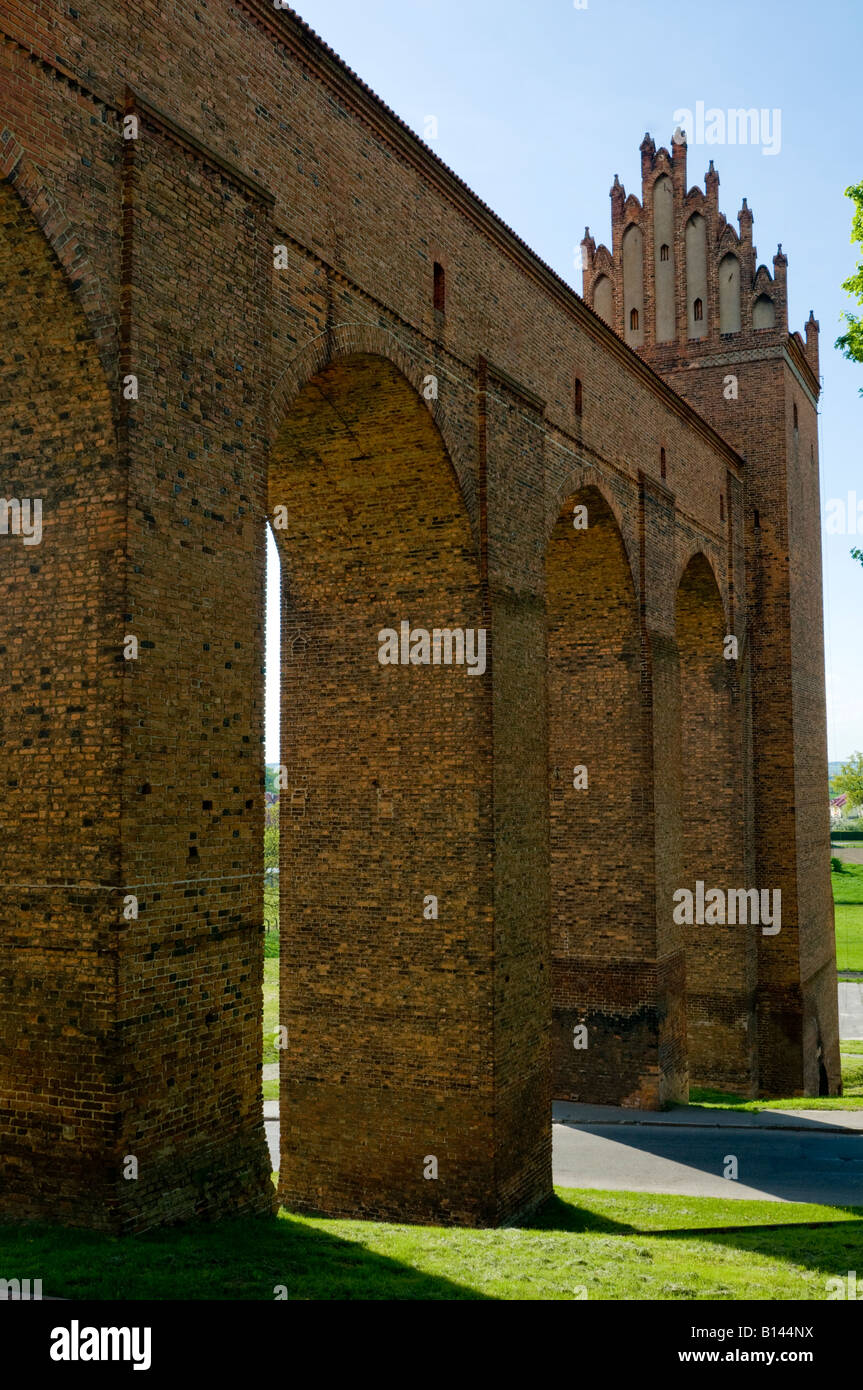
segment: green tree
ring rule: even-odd
[[[835,346],[847,359],[863,364],[863,318],[852,313],[845,313],[843,317],[847,329],[836,341]],[[863,181],[846,189],[846,195],[853,200],[855,206],[852,221],[851,242],[863,245]],[[854,273],[843,283],[842,288],[850,295],[854,296],[859,304],[863,305],[863,260],[861,260]],[[863,549],[852,549],[850,554],[863,566]],[[863,396],[863,386],[859,392]]]
[[[276,868],[279,866],[279,825],[265,826],[264,835],[264,869]]]
[[[279,825],[266,826],[264,832],[264,865],[265,871],[263,897],[264,924],[267,932],[279,930],[279,875],[267,871],[279,867]]]
[[[843,317],[847,331],[837,339],[835,345],[848,359],[863,364],[863,319],[852,313],[845,313]],[[852,199],[855,205],[852,222],[851,241],[863,246],[863,182],[846,188],[846,195]],[[863,259],[854,272],[843,284],[842,288],[856,299],[859,304],[863,305]],[[863,387],[859,392],[863,396]]]
[[[842,765],[838,774],[834,777],[833,782],[834,791],[836,795],[843,793],[847,794],[849,810],[863,804],[863,753],[858,751],[854,753],[851,759]]]

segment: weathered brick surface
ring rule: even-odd
[[[734,584],[735,629],[742,633],[739,692],[731,686],[733,748],[743,742],[741,777],[710,782],[711,815],[725,803],[730,817],[726,865],[734,863],[741,849],[748,882],[782,891],[782,931],[747,941],[745,954],[710,972],[723,991],[740,988],[739,1002],[752,998],[745,1028],[751,1039],[734,1064],[732,1040],[713,1070],[715,1083],[738,1068],[762,1094],[810,1093],[840,1087],[832,895],[829,886],[829,841],[817,424],[818,380],[818,326],[811,314],[803,336],[787,331],[787,259],[779,246],[771,272],[757,262],[752,213],[744,200],[736,233],[718,207],[719,176],[710,163],[704,190],[688,187],[686,144],[658,151],[647,136],[642,145],[642,199],[612,189],[612,252],[586,236],[585,294],[591,303],[603,275],[613,283],[614,325],[627,340],[634,336],[624,315],[622,243],[629,226],[641,227],[645,246],[641,354],[746,460],[740,480],[731,471],[724,492],[731,573],[744,569],[745,585]],[[669,256],[675,284],[673,332],[659,333],[654,193],[658,182],[667,177],[673,189]],[[707,267],[700,338],[691,337],[685,230],[692,215],[704,219]],[[739,267],[739,326],[721,318],[721,282],[732,262]],[[720,870],[722,831],[705,836],[693,861]],[[698,986],[705,1038],[722,1031],[721,999],[711,1004]],[[722,735],[720,722],[704,720],[711,730],[694,736],[700,755]],[[686,788],[694,806],[704,802],[697,772]],[[757,305],[771,304],[773,324],[758,327]],[[731,827],[741,818],[745,835],[741,848]],[[687,990],[700,969],[692,958]]]
[[[0,59],[0,268],[4,327],[0,366],[1,495],[44,499],[42,545],[1,536],[0,1082],[6,1169],[0,1211],[123,1228],[272,1204],[260,1101],[264,518],[284,502],[290,522],[277,535],[283,566],[283,1017],[281,1197],[298,1207],[422,1220],[501,1222],[550,1191],[550,1094],[655,1105],[686,1095],[688,1077],[764,1090],[818,1088],[818,1045],[835,1089],[835,1012],[819,793],[823,691],[817,681],[820,610],[813,460],[812,352],[779,328],[757,337],[745,315],[739,352],[760,405],[731,416],[715,395],[714,342],[642,348],[673,391],[483,206],[294,16],[254,0],[130,8],[118,0],[80,0],[72,11],[41,3],[7,5]],[[688,934],[672,921],[672,892],[694,874],[755,872],[789,892],[789,933],[766,940]],[[488,671],[379,665],[376,633],[400,623],[488,629]],[[732,669],[715,647],[732,630],[744,655]],[[574,533],[571,505],[586,498],[592,525]],[[433,303],[433,264],[445,268],[446,306]],[[572,766],[588,766],[589,792],[572,790]],[[588,1049],[571,1047],[578,1021],[588,1023]],[[140,641],[137,660],[122,659],[126,634]],[[788,434],[791,396],[799,406],[798,438]],[[137,1181],[121,1176],[127,1154],[139,1159]],[[434,893],[440,916],[423,918],[423,897]]]

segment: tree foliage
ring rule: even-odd
[[[836,340],[835,345],[848,359],[863,364],[863,320],[858,314],[846,313],[843,317],[847,330]],[[846,195],[852,199],[855,205],[852,222],[851,241],[863,246],[863,181],[846,189]],[[858,304],[863,305],[863,260],[861,260],[855,271],[843,284],[842,288],[856,299]]]
[[[264,924],[268,932],[277,931],[279,927],[279,876],[266,871],[279,867],[279,825],[275,824],[264,828],[264,866],[265,870],[263,896]]]
[[[847,359],[863,364],[863,317],[847,312],[843,317],[847,330],[836,340],[835,347],[843,353]],[[855,207],[852,220],[851,243],[863,246],[863,181],[846,189],[846,195],[853,200]],[[863,260],[861,260],[853,274],[843,283],[842,288],[850,295],[854,296],[858,303],[863,305]],[[863,566],[863,549],[852,549],[850,554]],[[863,387],[859,392],[863,396]]]
[[[863,752],[855,752],[849,761],[843,764],[839,771],[833,779],[834,794],[838,795],[844,792],[847,796],[849,809],[863,805]]]
[[[264,869],[279,867],[279,825],[265,826],[264,835]]]

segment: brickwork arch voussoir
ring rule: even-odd
[[[292,405],[308,382],[333,362],[361,355],[385,358],[394,366],[428,409],[440,436],[454,474],[469,520],[475,543],[479,545],[479,508],[474,472],[456,442],[456,432],[441,398],[426,401],[423,395],[424,380],[431,370],[428,351],[411,352],[390,330],[362,322],[343,322],[307,341],[291,360],[274,387],[271,412],[271,443],[275,440]]]
[[[589,463],[585,462],[576,466],[558,487],[548,506],[545,519],[545,544],[547,545],[565,503],[590,487],[597,491],[614,518],[627,564],[634,592],[639,593],[639,565],[633,564],[634,540],[628,536],[622,506],[610,487],[607,479]]]
[[[118,414],[117,376],[118,364],[118,331],[116,321],[103,294],[101,284],[87,252],[65,214],[55,201],[36,166],[28,159],[22,146],[9,129],[4,127],[0,132],[0,179],[11,187],[36,222],[54,256],[64,271],[72,294],[84,316],[95,343],[104,372],[115,422]]]
[[[722,609],[726,632],[732,632],[730,625],[731,621],[727,590],[717,574],[716,566],[707,549],[702,546],[698,546],[694,549],[685,551],[682,560],[679,559],[674,581],[672,604],[676,606],[677,598],[681,584],[687,571],[692,563],[700,559],[704,561],[710,573],[718,600]]]

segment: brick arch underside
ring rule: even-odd
[[[682,886],[694,893],[697,880],[710,889],[746,888],[743,854],[743,792],[741,755],[740,702],[735,684],[735,664],[724,657],[726,618],[714,574],[706,558],[700,553],[689,562],[681,578],[676,597],[676,627],[680,680],[680,719],[682,856]],[[713,923],[683,925],[685,943],[687,1044],[690,1085],[750,1093],[754,1074],[754,992],[757,926]]]
[[[550,538],[546,561],[552,971],[553,1003],[552,1091],[556,1098],[599,1103],[656,1103],[656,1020],[642,974],[654,950],[653,872],[646,809],[648,788],[640,684],[641,648],[637,606],[630,568],[615,518],[598,489],[588,486],[565,502]],[[574,528],[574,507],[587,507],[587,529]],[[574,768],[587,768],[587,790],[574,787]],[[574,1029],[581,1023],[587,1027],[587,1047],[576,1047]]]
[[[324,332],[317,333],[301,346],[279,375],[272,393],[271,425],[273,442],[277,441],[284,421],[299,396],[307,389],[308,385],[330,366],[340,361],[378,358],[389,362],[392,367],[423,401],[424,408],[433,421],[458,482],[470,522],[475,546],[479,544],[479,509],[475,473],[459,442],[457,429],[445,402],[440,382],[436,382],[437,394],[427,399],[430,388],[428,350],[422,342],[415,350],[389,328],[361,320],[334,323]]]
[[[486,680],[457,665],[381,665],[378,656],[381,629],[480,629],[483,621],[477,559],[467,512],[445,447],[425,403],[392,363],[381,357],[359,354],[330,362],[295,396],[270,455],[269,507],[288,506],[288,527],[274,530],[282,564],[282,755],[290,785],[282,794],[281,1006],[290,1041],[282,1063],[282,1143],[280,1195],[290,1206],[385,1215],[396,1208],[419,1219],[481,1219],[483,1174],[490,1178],[491,1048],[490,737]],[[439,1180],[422,1179],[425,1155],[438,1158]],[[424,917],[424,899],[433,893],[439,902],[438,920]]]
[[[119,857],[118,770],[120,686],[115,656],[107,653],[105,637],[114,627],[119,643],[122,596],[123,495],[111,409],[98,350],[65,272],[29,209],[7,182],[0,182],[0,489],[3,499],[42,501],[42,535],[39,544],[25,544],[21,535],[0,534],[0,880],[0,1124],[5,1147],[0,1212],[80,1220],[76,1193],[98,1189],[100,1201],[120,1173],[108,1174],[103,1156],[113,1145],[114,1123],[106,1082],[114,973],[109,953],[119,904],[92,886],[116,876]]]

